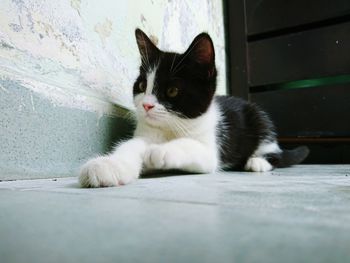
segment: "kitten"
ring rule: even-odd
[[[135,33],[138,46],[141,56],[141,61],[140,73],[133,86],[133,97],[136,108],[137,125],[132,139],[120,143],[110,154],[92,159],[82,166],[79,178],[81,186],[88,187],[116,186],[130,183],[138,178],[142,172],[161,169],[178,169],[192,173],[211,173],[219,169],[242,170],[257,172],[269,171],[276,167],[283,167],[299,163],[305,159],[308,154],[308,147],[301,147],[288,151],[279,149],[273,124],[266,114],[255,105],[235,97],[221,96],[215,97],[217,71],[215,65],[215,54],[212,40],[208,34],[202,33],[195,38],[185,53],[181,54],[160,51],[141,30],[137,29]]]

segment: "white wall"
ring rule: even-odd
[[[197,0],[193,1],[173,0],[58,0],[0,0],[0,78],[15,80],[27,88],[48,99],[55,105],[99,112],[101,114],[118,114],[110,101],[128,108],[131,104],[131,88],[138,71],[139,56],[134,37],[134,28],[139,27],[152,37],[161,49],[181,52],[185,50],[195,36],[202,31],[207,31],[213,38],[216,50],[219,73],[219,93],[225,93],[225,60],[222,4],[221,0]],[[5,97],[9,87],[0,86],[0,95]]]

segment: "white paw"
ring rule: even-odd
[[[170,147],[166,145],[151,145],[146,151],[144,158],[144,164],[146,168],[153,169],[177,169],[181,168],[182,164],[181,160],[183,156],[182,151],[175,147]]]
[[[82,187],[103,187],[123,185],[129,183],[137,178],[138,176],[126,166],[113,160],[108,157],[97,157],[97,158],[90,160],[84,164],[81,168],[79,176],[79,182]]]
[[[253,158],[249,158],[245,166],[245,170],[247,171],[258,172],[264,172],[272,170],[273,168],[271,164],[263,158],[257,157],[251,157]]]

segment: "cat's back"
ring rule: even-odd
[[[216,95],[215,100],[220,109],[223,114],[232,113],[237,113],[241,111],[244,107],[247,107],[248,103],[248,102],[242,99],[236,97],[230,96],[217,96]]]
[[[242,169],[242,167],[246,161],[256,149],[261,141],[269,138],[273,139],[275,135],[273,125],[266,113],[260,109],[257,105],[246,101],[242,99],[230,96],[218,96],[214,98],[221,114],[221,118],[217,128],[217,139],[220,149],[221,162],[224,168]]]
[[[228,125],[232,123],[235,126],[243,125],[245,121],[246,117],[248,117],[249,113],[255,111],[255,105],[251,104],[243,99],[231,96],[216,96],[215,98],[215,102],[220,111],[220,112],[222,116],[222,123]]]
[[[258,128],[262,129],[264,128],[273,129],[273,125],[266,113],[255,104],[239,98],[231,96],[216,96],[215,101],[222,115],[222,121],[231,123],[238,128]]]

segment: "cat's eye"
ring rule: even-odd
[[[146,82],[144,81],[140,81],[138,87],[140,92],[145,92],[146,88]]]
[[[177,87],[173,86],[171,88],[170,86],[167,90],[167,96],[171,98],[175,97],[177,96],[179,91]]]

